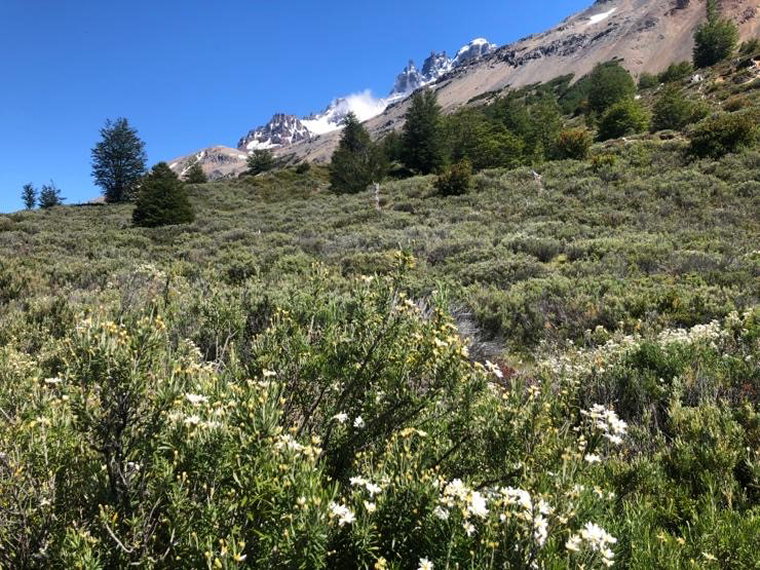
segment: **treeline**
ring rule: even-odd
[[[469,189],[471,173],[490,168],[512,168],[537,165],[547,160],[587,158],[594,140],[604,141],[649,131],[682,130],[695,123],[701,124],[690,133],[692,154],[699,156],[724,154],[753,142],[757,136],[753,117],[735,118],[724,114],[701,123],[712,111],[704,101],[691,99],[685,90],[675,83],[688,77],[697,69],[713,65],[729,57],[737,50],[738,30],[732,22],[720,16],[716,3],[710,0],[707,5],[707,19],[695,32],[693,62],[675,63],[658,75],[641,74],[638,89],[657,87],[659,91],[652,105],[645,106],[637,94],[637,85],[630,73],[616,60],[598,64],[592,72],[573,83],[573,75],[564,75],[544,84],[534,85],[508,93],[487,104],[472,100],[471,104],[449,115],[443,115],[433,90],[421,90],[412,96],[401,132],[392,131],[374,143],[354,115],[349,115],[344,122],[345,129],[330,166],[332,190],[341,193],[359,192],[387,176],[398,178],[415,175],[438,174],[435,186],[443,194],[459,194]],[[741,52],[747,53],[760,47],[756,41],[743,44]]]

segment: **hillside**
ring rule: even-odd
[[[603,567],[612,564],[621,568],[754,567],[760,515],[760,312],[760,187],[757,149],[717,160],[688,158],[684,141],[651,139],[596,146],[604,160],[547,162],[540,166],[540,185],[529,168],[485,170],[465,196],[442,198],[433,193],[431,176],[384,183],[379,210],[370,195],[333,195],[320,166],[300,174],[293,170],[191,187],[198,220],[190,225],[147,230],[130,227],[131,205],[92,205],[0,216],[0,492],[0,565],[7,567],[222,567],[394,568]]]
[[[587,9],[570,16],[553,28],[511,43],[442,75],[432,84],[445,111],[450,112],[484,96],[551,80],[563,75],[572,74],[576,80],[590,72],[596,64],[618,58],[636,78],[642,73],[660,73],[672,63],[691,60],[695,29],[706,19],[705,0],[599,0]],[[339,138],[339,132],[332,131],[320,136],[291,139],[298,142],[275,147],[277,154],[315,162],[328,162]],[[760,0],[728,0],[719,3],[721,14],[737,24],[741,40],[760,36]],[[401,127],[408,102],[403,99],[392,104],[379,115],[366,121],[368,128],[376,137]],[[214,170],[212,164],[207,170],[210,174]]]

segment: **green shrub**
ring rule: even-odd
[[[650,89],[658,86],[660,82],[658,76],[653,74],[644,72],[640,74],[638,82],[638,89]]]
[[[670,83],[684,79],[690,76],[694,70],[692,63],[688,61],[684,61],[672,64],[664,71],[657,76],[660,83]]]
[[[723,102],[722,107],[726,112],[733,112],[748,108],[753,106],[753,103],[751,99],[745,95],[735,95],[731,96]]]
[[[647,129],[649,122],[649,117],[646,111],[638,102],[631,100],[626,100],[615,104],[606,111],[600,121],[598,128],[598,138],[603,141],[641,132]]]
[[[471,187],[472,183],[472,166],[468,160],[463,160],[445,169],[443,173],[437,176],[434,185],[439,194],[443,196],[452,196],[461,195],[467,193]]]
[[[651,127],[652,132],[664,130],[680,130],[692,123],[697,122],[705,117],[708,111],[706,105],[689,101],[677,87],[667,86],[658,96],[653,108]]]
[[[587,129],[581,128],[567,129],[560,133],[555,143],[555,153],[558,159],[569,159],[582,160],[586,159],[593,141],[591,134]]]
[[[758,139],[757,114],[754,110],[746,110],[733,113],[721,113],[710,117],[697,124],[689,134],[690,144],[689,150],[691,154],[701,157],[718,157],[752,146]]]
[[[616,165],[618,161],[618,156],[614,154],[610,153],[599,153],[592,156],[590,161],[591,165],[594,170],[598,171],[602,169],[612,167]]]

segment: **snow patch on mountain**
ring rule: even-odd
[[[345,118],[349,113],[353,113],[361,121],[366,121],[382,113],[388,107],[388,100],[374,97],[369,89],[364,91],[336,99],[320,114],[312,115],[301,120],[302,124],[314,135],[321,135],[338,129]]]
[[[603,13],[597,14],[589,17],[588,25],[590,26],[605,20],[615,12],[617,8],[613,6],[613,8]]]

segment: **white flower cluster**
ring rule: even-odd
[[[600,404],[596,404],[589,410],[582,410],[581,413],[592,421],[594,428],[602,432],[603,437],[615,445],[620,445],[623,441],[622,436],[627,433],[627,423],[620,419],[614,410],[607,408]],[[593,460],[589,461],[589,456],[586,461],[593,462]]]
[[[543,546],[548,538],[548,516],[552,514],[553,510],[542,498],[535,502],[529,492],[525,490],[509,487],[482,492],[469,489],[460,479],[455,479],[445,485],[440,499],[440,503],[433,511],[434,516],[442,520],[449,520],[451,509],[458,507],[464,519],[463,527],[468,536],[472,536],[476,530],[470,519],[486,519],[494,508],[505,509],[498,517],[502,523],[513,517],[528,524],[531,530],[533,538],[539,546]],[[492,503],[489,511],[489,499]]]
[[[331,502],[328,507],[330,511],[330,516],[337,519],[338,525],[342,527],[343,525],[353,523],[356,519],[355,513],[348,508],[347,506],[333,502]]]
[[[598,525],[589,521],[578,533],[571,536],[568,540],[565,545],[568,550],[574,552],[578,552],[583,549],[584,545],[588,547],[591,551],[601,553],[602,561],[608,568],[614,564],[614,552],[610,549],[610,545],[615,544],[617,540]]]
[[[382,487],[362,477],[358,476],[357,477],[353,477],[349,480],[351,485],[354,486],[364,487],[372,498],[373,497],[378,494],[382,491]]]
[[[344,424],[348,421],[349,417],[345,412],[341,412],[335,415],[331,418],[335,420],[340,424]],[[361,416],[357,416],[353,422],[353,427],[357,429],[361,429],[365,427],[366,424],[364,420]]]
[[[289,434],[279,434],[274,444],[274,448],[279,451],[290,451],[304,456],[309,459],[316,459],[321,454],[322,450],[321,448],[311,445],[304,445],[300,443]]]
[[[548,521],[547,517],[552,514],[553,510],[549,504],[541,498],[535,503],[528,491],[517,488],[508,487],[500,489],[499,493],[505,506],[518,508],[517,518],[522,520],[532,525],[534,539],[539,546],[543,546],[548,538]],[[503,521],[507,519],[507,514],[502,514],[500,518]]]

